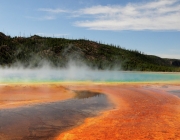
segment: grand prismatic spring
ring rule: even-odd
[[[49,70],[45,71],[39,70],[5,69],[7,70],[1,70],[0,79],[0,140],[85,140],[151,140],[155,139],[160,140],[176,140],[180,139],[180,73],[150,73],[130,72],[108,71],[89,71],[85,70],[81,71],[72,70],[68,71],[64,70]]]

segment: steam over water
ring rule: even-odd
[[[0,69],[0,81],[1,83],[6,82],[51,82],[72,81],[86,81],[105,82],[136,82],[157,81],[180,81],[180,73],[166,73],[136,72],[129,72],[119,71],[113,70],[115,71],[111,71],[105,70],[107,71],[93,70],[86,67],[81,68],[75,67],[71,66],[73,67],[71,67],[67,69],[51,69],[47,67],[45,67],[38,69],[28,69],[18,68],[20,69],[14,68],[10,68]]]

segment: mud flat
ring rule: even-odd
[[[84,123],[77,127],[63,133],[60,133],[56,140],[97,140],[95,139],[102,140],[150,140],[154,139],[159,140],[167,140],[171,139],[176,140],[180,139],[180,98],[170,92],[174,89],[178,92],[180,88],[180,84],[163,84],[155,83],[147,84],[140,83],[142,84],[116,84],[89,86],[90,87],[77,86],[71,87],[74,89],[79,89],[83,90],[85,88],[91,91],[100,91],[104,93],[116,104],[116,108],[109,111],[105,111],[101,116],[86,119]]]

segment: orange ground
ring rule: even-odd
[[[91,118],[86,119],[84,123],[81,125],[58,135],[54,140],[154,140],[180,140],[180,98],[172,94],[167,93],[167,91],[176,90],[180,90],[180,84],[113,84],[92,84],[57,84],[23,85],[0,85],[0,109],[7,108],[11,108],[34,104],[64,100],[71,98],[74,96],[73,90],[87,90],[104,93],[109,97],[110,101],[114,103],[116,107],[112,110],[106,111],[97,117]]]
[[[139,84],[129,85],[122,84],[120,85],[107,85],[81,86],[71,86],[71,89],[77,89],[97,91],[107,94],[110,99],[116,104],[116,108],[113,110],[107,111],[98,117],[86,119],[86,121],[82,125],[59,135],[55,140],[154,140],[180,140],[180,99],[176,96],[166,93],[167,89],[173,85],[168,85],[168,88],[164,89],[161,84],[148,85],[144,84],[138,85]],[[180,85],[177,84],[176,87],[180,89]]]
[[[13,108],[22,106],[27,105],[37,104],[47,102],[53,102],[57,101],[64,100],[71,98],[75,95],[74,93],[63,87],[64,86],[53,84],[55,85],[43,84],[38,85],[32,84],[21,84],[13,85],[9,84],[11,85],[0,85],[0,109],[5,108]]]

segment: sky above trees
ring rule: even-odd
[[[87,0],[89,1],[81,0],[33,0],[29,1],[19,0],[0,0],[0,31],[11,36],[28,36],[36,34],[41,36],[62,37],[73,39],[83,38],[110,44],[115,44],[128,49],[141,51],[147,54],[157,55],[161,57],[176,58],[180,59],[180,0],[98,0]]]

